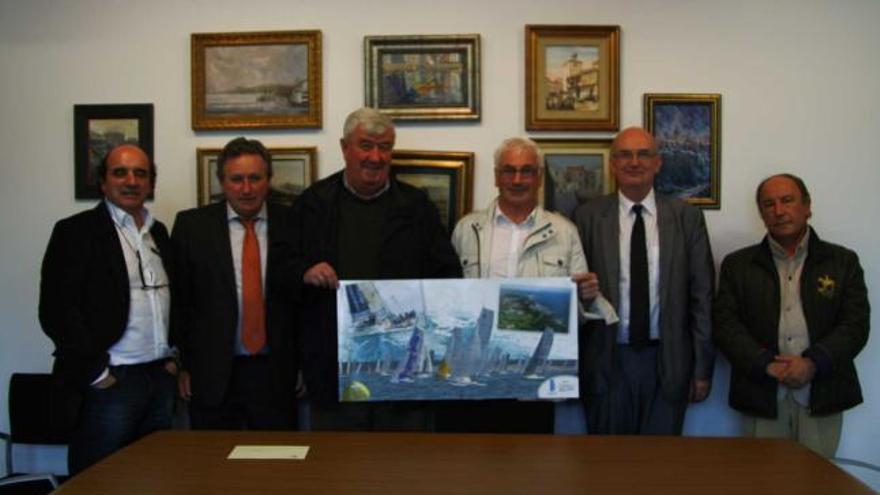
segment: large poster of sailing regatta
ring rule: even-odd
[[[389,280],[379,281],[342,281],[337,294],[339,394],[340,401],[528,399],[578,398],[577,303],[575,285],[567,278],[535,278],[529,279]]]

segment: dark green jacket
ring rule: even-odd
[[[855,252],[841,246],[821,241],[811,228],[807,254],[800,281],[801,298],[811,346],[802,353],[816,364],[816,374],[811,384],[810,410],[812,415],[827,415],[848,409],[862,402],[862,394],[853,360],[866,344],[869,330],[870,311],[863,271]],[[780,314],[780,282],[766,236],[760,244],[747,247],[728,255],[722,263],[718,294],[714,306],[713,334],[717,344],[732,365],[729,401],[731,407],[749,415],[772,418],[777,416],[777,384],[764,370],[778,352],[778,329]]]

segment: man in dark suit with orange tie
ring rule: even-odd
[[[196,429],[289,429],[295,427],[294,393],[296,372],[291,307],[275,290],[272,266],[279,261],[279,252],[273,243],[281,234],[287,214],[284,206],[267,203],[272,173],[271,157],[260,142],[239,137],[225,146],[217,160],[217,175],[223,190],[225,201],[181,212],[177,216],[171,236],[180,277],[175,288],[172,317],[174,342],[180,348],[183,368],[179,381],[179,393],[189,404],[191,426]]]

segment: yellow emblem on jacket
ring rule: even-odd
[[[818,277],[818,283],[817,290],[820,295],[826,298],[830,299],[833,297],[836,287],[836,282],[828,274]]]

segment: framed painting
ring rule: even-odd
[[[545,209],[558,212],[570,218],[578,206],[590,200],[615,191],[614,179],[610,169],[610,159],[612,139],[534,139],[544,154],[544,170],[542,188],[538,196]]]
[[[616,26],[527,25],[525,29],[526,47],[526,130],[587,131],[605,130],[612,131],[619,129],[619,66],[620,28]]]
[[[276,128],[320,128],[322,124],[321,69],[322,39],[320,30],[305,31],[246,32],[240,33],[197,33],[191,35],[192,85],[192,126],[194,130]]]
[[[270,183],[270,191],[268,200],[289,206],[305,189],[315,181],[317,174],[317,152],[315,147],[280,147],[276,148],[267,148],[272,159],[273,173]],[[198,197],[198,205],[202,206],[214,202],[223,201],[224,197],[221,185],[217,176],[217,160],[222,148],[198,148],[197,153]]]
[[[365,104],[391,116],[394,120],[480,120],[480,38],[478,34],[458,35],[367,36],[364,40],[365,74]]]
[[[680,198],[704,209],[720,209],[720,178],[721,94],[644,94],[644,127],[654,135],[662,161],[662,166],[655,179],[655,188],[658,192]]]
[[[452,231],[458,220],[472,208],[474,154],[470,152],[393,150],[391,174],[399,180],[420,188],[425,191],[440,213],[441,221],[448,232]]]
[[[96,173],[97,167],[112,148],[121,144],[135,144],[142,148],[153,162],[153,127],[154,109],[152,104],[76,104],[74,111],[75,199],[98,199],[102,197]],[[151,192],[150,199],[154,198]]]

